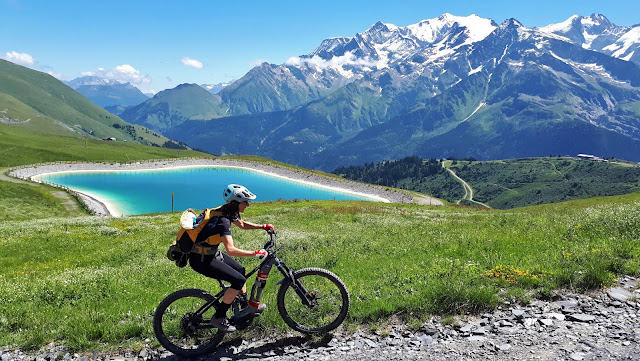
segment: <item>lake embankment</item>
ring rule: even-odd
[[[168,169],[186,167],[219,166],[245,168],[263,172],[277,176],[324,187],[334,188],[339,190],[372,196],[384,202],[399,203],[411,203],[419,201],[410,194],[379,186],[330,177],[310,171],[299,170],[253,161],[226,159],[178,159],[172,160],[126,163],[65,163],[37,164],[10,169],[7,173],[13,177],[37,181],[36,176],[50,173],[67,172],[98,171],[120,171]],[[92,214],[104,216],[110,216],[109,207],[101,201],[99,197],[81,192],[74,191],[78,198],[84,203]],[[442,201],[430,197],[426,203],[426,197],[420,197],[420,204],[442,205]]]

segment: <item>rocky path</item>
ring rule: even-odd
[[[199,359],[203,361],[262,360],[279,361],[318,360],[336,361],[351,360],[359,361],[480,360],[640,360],[640,292],[637,278],[623,276],[616,287],[587,294],[559,291],[552,301],[535,300],[526,306],[505,304],[491,313],[465,317],[444,325],[439,318],[430,319],[418,330],[411,330],[399,323],[373,333],[361,331],[353,333],[336,333],[320,339],[307,338],[296,334],[274,340],[230,340],[223,343],[216,353]],[[139,351],[125,351],[107,354],[98,352],[82,355],[68,353],[64,346],[53,345],[32,356],[5,347],[1,352],[1,361],[26,360],[50,361],[57,360],[71,361],[112,360],[122,361],[175,360],[180,359],[166,351],[149,347]]]

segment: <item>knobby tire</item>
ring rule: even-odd
[[[153,324],[154,332],[159,342],[169,351],[179,356],[190,357],[195,357],[213,352],[224,337],[224,333],[218,331],[214,328],[205,328],[199,329],[194,326],[208,324],[215,310],[212,306],[201,318],[192,315],[203,305],[214,300],[214,296],[205,291],[197,289],[184,289],[175,292],[166,297],[158,306],[154,315]]]
[[[302,300],[295,290],[291,281],[285,281],[278,290],[277,299],[278,311],[286,324],[295,330],[305,334],[314,334],[330,332],[342,324],[346,317],[350,306],[350,296],[344,283],[337,275],[327,270],[319,268],[305,268],[293,272],[294,278],[302,283],[305,288],[312,294],[317,303],[314,307],[309,307],[303,304]]]

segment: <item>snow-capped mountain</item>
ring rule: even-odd
[[[583,48],[556,35],[525,27],[513,19],[504,22],[489,36],[475,45],[457,61],[452,58],[444,67],[452,66],[464,59],[473,69],[465,79],[436,96],[423,100],[422,104],[362,132],[337,147],[326,149],[316,166],[329,169],[335,164],[357,164],[384,159],[397,159],[407,155],[418,155],[424,157],[471,156],[481,159],[495,159],[558,154],[577,154],[580,149],[591,149],[592,153],[612,155],[633,160],[640,160],[640,124],[637,110],[632,110],[640,101],[640,67],[636,64]]]
[[[140,104],[150,97],[145,95],[136,87],[130,83],[123,83],[110,79],[103,78],[98,76],[83,76],[64,83],[86,97],[94,103],[104,108],[106,108],[114,114],[119,114],[125,107]]]
[[[640,24],[631,26],[618,26],[609,21],[604,15],[598,14],[594,14],[588,17],[575,15],[563,22],[546,26],[539,29],[541,31],[556,34],[564,37],[568,40],[585,48],[597,51],[625,60],[640,63]]]
[[[404,27],[378,22],[366,31],[351,38],[334,38],[325,40],[321,45],[308,56],[302,58],[304,62],[314,64],[313,57],[318,57],[326,61],[334,59],[322,65],[327,67],[339,69],[347,65],[362,64],[371,65],[362,69],[364,71],[380,70],[391,67],[398,62],[419,64],[438,61],[452,54],[460,47],[482,40],[492,32],[498,26],[492,20],[480,18],[476,15],[465,17],[458,17],[447,13],[438,18],[426,20]]]
[[[447,75],[441,76],[444,71],[442,64],[459,49],[481,40],[498,26],[491,20],[475,16],[461,17],[445,14],[439,17],[405,27],[377,22],[367,30],[352,37],[331,38],[324,41],[310,54],[289,58],[283,65],[263,64],[253,69],[242,78],[219,93],[225,103],[229,105],[228,115],[250,114],[290,109],[327,96],[353,82],[362,81],[379,92],[390,91],[421,79],[426,82],[424,91],[434,94],[460,80],[454,76]]]
[[[320,46],[309,55],[289,59],[286,64],[296,66],[311,73],[315,77],[326,76],[328,71],[340,75],[353,81],[366,78],[375,81],[386,74],[397,75],[395,80],[401,83],[409,83],[424,75],[435,79],[443,72],[442,65],[462,48],[482,40],[495,30],[497,25],[493,20],[481,18],[476,15],[461,17],[445,14],[437,18],[425,20],[418,23],[404,27],[378,22],[369,29],[350,38],[334,38],[325,40]],[[438,93],[441,85],[434,81],[431,91]]]
[[[212,84],[201,84],[200,86],[212,94],[217,94],[223,89],[233,83],[233,79],[232,81],[222,83]]]
[[[512,18],[500,24],[475,16],[460,17],[445,15],[403,27],[379,22],[356,36],[325,39],[311,54],[291,58],[281,65],[263,64],[221,91],[218,113],[230,118],[203,121],[186,119],[179,128],[166,127],[163,134],[216,154],[257,154],[294,164],[330,170],[338,166],[418,155],[426,158],[448,156],[494,159],[555,154],[587,153],[640,160],[640,65],[606,52],[612,45],[631,37],[633,27],[617,27],[601,16],[573,19],[565,24],[539,28],[529,28]],[[606,36],[615,37],[615,42],[605,42]],[[232,132],[243,129],[241,136]],[[225,127],[230,121],[235,127]]]

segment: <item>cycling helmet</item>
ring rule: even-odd
[[[230,203],[232,201],[236,201],[240,203],[242,202],[256,199],[256,195],[252,193],[245,187],[241,185],[233,184],[229,184],[223,192],[223,197],[226,203]]]

